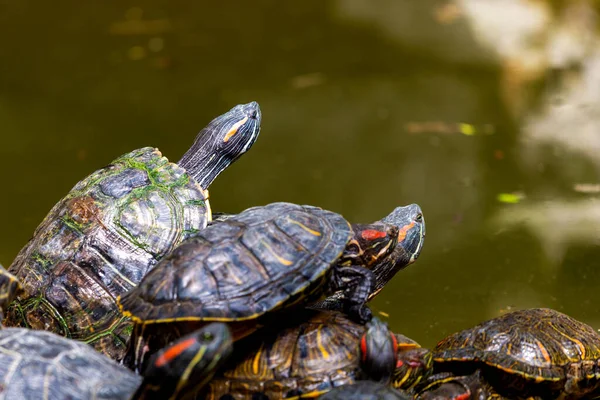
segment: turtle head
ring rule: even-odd
[[[255,102],[237,105],[226,113],[212,120],[197,136],[194,143],[178,163],[184,169],[200,184],[202,188],[207,189],[217,176],[244,153],[249,150],[256,140],[260,132],[261,114],[259,105]]]
[[[201,390],[203,386],[211,380],[217,370],[222,366],[232,352],[232,337],[229,329],[225,323],[212,323],[173,342],[152,356],[143,375],[144,379],[138,390],[132,399],[179,398],[185,394],[195,393]]]
[[[354,233],[352,239],[348,242],[339,262],[342,265],[358,265],[366,267],[370,269],[376,264],[389,257],[397,244],[399,231],[397,227],[391,224],[379,223],[371,224],[352,224],[352,228]]]
[[[407,206],[395,208],[391,213],[379,222],[385,226],[392,226],[396,228],[397,236],[395,243],[388,253],[382,255],[378,259],[370,268],[373,272],[376,278],[375,289],[370,298],[374,297],[384,286],[388,282],[394,277],[397,272],[411,264],[419,257],[424,242],[425,234],[425,223],[422,211],[417,204],[412,204]]]
[[[392,382],[392,386],[398,389],[408,390],[416,386],[431,375],[433,368],[433,357],[432,353],[429,349],[423,348],[415,341],[401,334],[395,334],[397,343],[397,360]]]
[[[367,325],[367,329],[361,338],[359,351],[360,353],[360,363],[363,373],[371,380],[377,381],[387,385],[391,381],[397,361],[397,356],[396,352],[397,346],[396,336],[388,329],[387,325],[376,317],[373,317]]]

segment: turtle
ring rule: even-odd
[[[511,398],[500,395],[496,391],[481,375],[481,371],[477,370],[473,374],[460,376],[456,376],[442,373],[432,376],[429,380],[428,384],[420,389],[419,393],[415,396],[417,400],[465,400],[469,399],[480,400],[511,400]],[[528,397],[526,400],[544,400],[538,396]]]
[[[7,311],[5,325],[47,330],[64,336],[86,342],[113,359],[122,359],[131,330],[131,323],[119,313],[115,301],[116,297],[136,286],[147,272],[151,270],[162,257],[171,251],[181,242],[206,227],[211,215],[207,189],[217,175],[249,149],[259,134],[261,118],[260,108],[256,102],[234,106],[230,111],[212,120],[197,136],[194,143],[177,164],[170,162],[156,148],[146,147],[125,154],[76,184],[70,192],[56,204],[35,231],[33,237],[19,253],[8,270],[20,280],[23,289]]]
[[[534,308],[511,312],[482,323],[474,327],[451,335],[439,342],[433,351],[434,367],[435,374],[429,379],[435,381],[438,373],[450,373],[457,376],[470,374],[481,369],[481,375],[500,395],[510,398],[536,397],[546,399],[568,399],[589,398],[600,395],[600,334],[593,328],[565,314],[549,308]]]
[[[390,278],[388,271],[397,271],[415,261],[421,250],[425,231],[422,213],[417,204],[396,208],[385,222],[351,225],[339,214],[316,207],[277,202],[264,206],[252,207],[222,222],[210,226],[180,245],[143,278],[139,285],[124,295],[116,298],[122,313],[134,321],[134,332],[128,348],[125,363],[136,371],[142,366],[146,356],[169,341],[209,321],[227,322],[234,331],[234,341],[250,334],[278,311],[282,313],[293,306],[300,308],[338,289],[344,291],[340,300],[346,313],[361,323],[368,321],[372,315],[365,303],[377,290],[379,277]]]
[[[353,384],[336,387],[327,393],[317,398],[320,400],[413,400],[414,398],[411,394],[397,390],[381,383],[372,381],[364,380],[366,381],[360,381]]]
[[[413,353],[420,350],[418,343],[402,335],[392,333],[384,322],[375,317],[366,325],[358,324],[339,312],[308,310],[295,318],[298,322],[272,326],[238,343],[240,349],[206,387],[205,400],[241,400],[264,399],[274,400],[302,398],[313,398],[338,386],[352,384],[364,378],[405,389],[413,387],[418,381],[404,375],[408,370],[405,366],[411,366],[416,371],[417,367],[412,360],[416,358]],[[421,371],[429,369],[430,365],[420,365]]]
[[[204,386],[215,372],[226,360],[232,349],[231,335],[226,324],[212,323],[182,338],[156,353],[142,377],[98,352],[85,343],[64,337],[48,331],[22,328],[7,328],[0,330],[0,400],[68,399],[72,400],[105,399],[115,400],[124,399],[180,399],[193,394]]]

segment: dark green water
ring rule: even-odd
[[[253,149],[210,187],[213,210],[232,212],[275,201],[312,204],[340,212],[351,221],[368,222],[381,218],[396,206],[416,202],[423,208],[428,233],[421,259],[394,279],[372,305],[374,311],[388,313],[391,327],[429,346],[450,332],[467,327],[509,309],[548,305],[600,328],[598,241],[600,230],[589,226],[579,235],[579,220],[567,216],[545,229],[552,233],[571,232],[569,244],[547,244],[529,230],[493,223],[497,216],[512,209],[536,216],[545,209],[545,201],[573,201],[585,196],[574,193],[571,186],[579,181],[594,182],[599,178],[591,163],[553,148],[540,148],[541,160],[532,168],[522,161],[522,129],[502,94],[502,69],[470,38],[466,26],[440,27],[426,11],[440,2],[428,1],[420,18],[398,18],[406,33],[412,26],[419,41],[387,35],[376,19],[347,18],[352,1],[306,0],[281,4],[277,1],[228,2],[228,6],[196,2],[36,2],[0,0],[0,227],[0,261],[7,267],[47,212],[78,181],[123,153],[144,146],[156,146],[171,160],[178,160],[207,121],[238,103],[258,100],[263,111],[263,131]],[[444,29],[458,37],[454,48],[424,38],[423,31],[445,36]],[[525,193],[518,205],[497,201],[498,193]],[[474,126],[476,135],[461,134],[457,122]],[[556,259],[548,253],[560,245],[563,250]],[[566,178],[560,172],[575,165],[577,169]],[[462,53],[460,62],[448,55]]]

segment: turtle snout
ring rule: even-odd
[[[249,103],[244,105],[244,112],[246,116],[252,119],[256,119],[256,120],[260,119],[260,108],[257,102],[253,101]]]

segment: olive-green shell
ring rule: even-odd
[[[237,400],[251,400],[257,398],[267,398],[271,400],[278,400],[302,394],[326,392],[335,386],[354,383],[359,376],[359,342],[367,327],[348,320],[343,314],[323,312],[315,315],[304,322],[293,325],[282,330],[257,333],[260,339],[251,338],[248,342],[241,342],[239,347],[247,351],[238,353],[238,358],[233,361],[229,368],[217,377],[209,384],[207,400],[218,400],[224,396],[228,395]]]
[[[99,350],[116,359],[121,358],[131,330],[130,323],[120,315],[115,301],[116,297],[134,287],[159,259],[172,250],[182,241],[206,226],[211,214],[206,192],[180,167],[168,161],[157,149],[143,148],[120,157],[106,167],[95,172],[77,184],[50,212],[36,230],[32,239],[20,252],[9,269],[21,282],[23,291],[12,304],[6,323],[10,326],[21,326],[48,330],[64,336],[91,343]]]
[[[20,328],[7,328],[0,331],[0,399],[24,399],[31,400],[64,399],[79,400],[98,399],[125,400],[130,398],[140,384],[142,379],[129,370],[95,351],[92,347],[80,342],[68,339],[46,331],[38,331]]]
[[[528,309],[513,312],[485,322],[474,327],[451,335],[439,342],[434,351],[434,361],[438,366],[450,363],[482,363],[488,366],[505,372],[507,378],[513,377],[533,383],[542,383],[552,390],[562,390],[567,383],[571,388],[577,382],[585,382],[586,378],[594,381],[587,390],[600,383],[600,370],[593,366],[600,361],[600,334],[591,327],[566,315],[551,309]]]
[[[283,203],[273,203],[267,206],[251,208],[223,222],[210,226],[186,241],[156,266],[137,287],[118,300],[125,315],[131,316],[134,321],[145,325],[178,321],[243,321],[257,318],[270,311],[319,297],[325,289],[326,277],[332,266],[339,258],[351,236],[352,232],[349,224],[341,215],[314,207]]]

